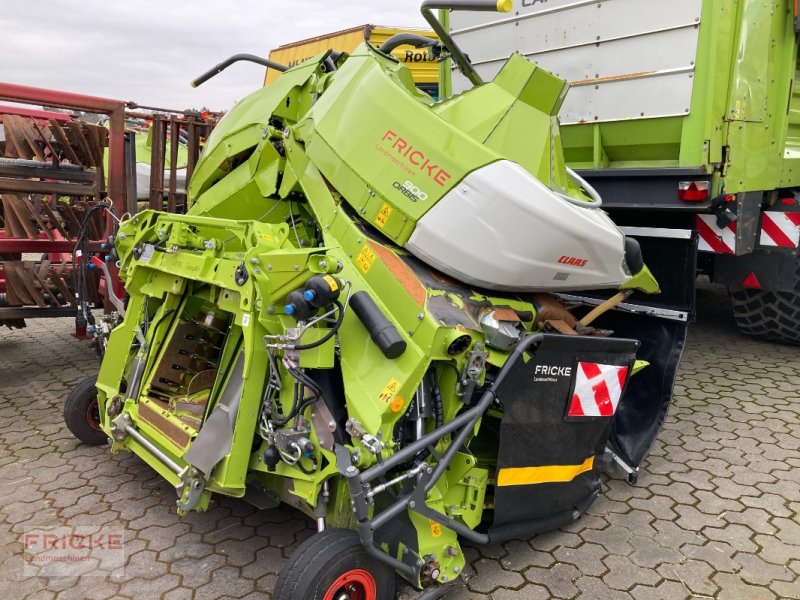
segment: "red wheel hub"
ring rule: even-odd
[[[102,431],[101,430],[99,419],[99,407],[97,399],[95,397],[89,404],[87,408],[87,423],[94,429],[98,431]]]
[[[322,600],[377,600],[377,588],[375,580],[370,573],[362,569],[352,569],[339,576],[328,588]]]

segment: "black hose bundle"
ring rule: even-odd
[[[444,422],[444,412],[441,391],[439,385],[438,377],[435,366],[432,366],[423,378],[423,382],[430,377],[431,384],[432,414],[435,424],[435,429],[441,427]],[[393,469],[393,472],[405,471],[415,466],[426,459],[431,453],[430,448],[424,448],[417,453],[413,458]],[[413,414],[415,410],[415,403],[419,400],[415,397],[410,404],[405,414],[398,422],[396,427],[400,430],[402,437],[402,430],[409,422],[409,416]],[[402,447],[408,441],[401,438],[396,440]]]
[[[88,208],[81,223],[72,254],[73,270],[72,277],[78,311],[78,319],[82,318],[89,325],[94,327],[95,319],[88,306],[89,291],[87,273],[87,267],[91,253],[89,249],[91,222],[97,212],[105,210],[114,210],[111,206],[101,201]],[[110,286],[112,282],[106,282]]]
[[[317,402],[323,395],[321,388],[315,381],[300,369],[284,361],[283,365],[299,384],[296,388],[291,408],[285,415],[279,415],[275,411],[270,418],[277,426],[283,426],[298,415],[302,414],[307,407]],[[320,346],[327,342],[339,331],[344,318],[345,308],[341,302],[336,300],[332,303],[336,306],[338,313],[337,320],[326,334],[318,340],[304,344],[296,344],[290,347],[295,351],[300,351],[312,349]],[[303,399],[305,387],[312,389],[313,396]]]
[[[316,382],[296,367],[287,366],[285,362],[284,365],[297,382],[293,399],[292,405],[288,413],[283,416],[273,413],[270,417],[273,422],[279,426],[285,425],[294,418],[299,415],[309,406],[315,403],[322,398],[322,390]],[[312,390],[313,396],[304,399],[305,389],[306,387]]]

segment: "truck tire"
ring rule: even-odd
[[[798,257],[793,291],[777,292],[750,289],[731,291],[730,295],[732,303],[734,319],[739,330],[743,333],[769,341],[800,345],[800,259]]]

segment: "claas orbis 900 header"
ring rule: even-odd
[[[556,115],[568,89],[565,82],[518,55],[512,56],[492,81],[482,82],[430,9],[508,10],[509,1],[423,2],[423,13],[441,40],[401,33],[377,48],[364,44],[351,55],[329,51],[283,72],[275,82],[243,99],[224,117],[208,140],[188,188],[192,206],[185,216],[145,210],[122,223],[112,240],[128,295],[126,305],[106,319],[105,351],[99,376],[76,388],[64,408],[69,427],[82,441],[133,451],[176,488],[179,513],[206,509],[214,493],[238,497],[266,510],[284,502],[315,518],[320,532],[301,545],[284,567],[273,597],[293,599],[392,598],[395,572],[419,588],[456,581],[465,563],[459,539],[486,544],[560,527],[579,517],[598,495],[604,455],[634,477],[665,417],[685,326],[621,308],[659,290],[634,240],[627,239],[600,208],[600,196],[564,164]],[[390,54],[396,46],[409,44],[455,62],[475,88],[439,103],[415,87],[409,71]],[[202,77],[200,83],[225,67],[225,62]]]

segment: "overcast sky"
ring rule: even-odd
[[[267,57],[270,49],[285,43],[367,23],[381,25],[424,26],[416,0],[160,0],[24,0],[3,3],[0,21],[3,40],[0,44],[0,80],[16,83],[135,101],[140,104],[179,109],[206,107],[223,110],[262,84],[265,68],[249,63],[238,63],[197,89],[189,87],[189,81],[232,54],[245,52]]]

